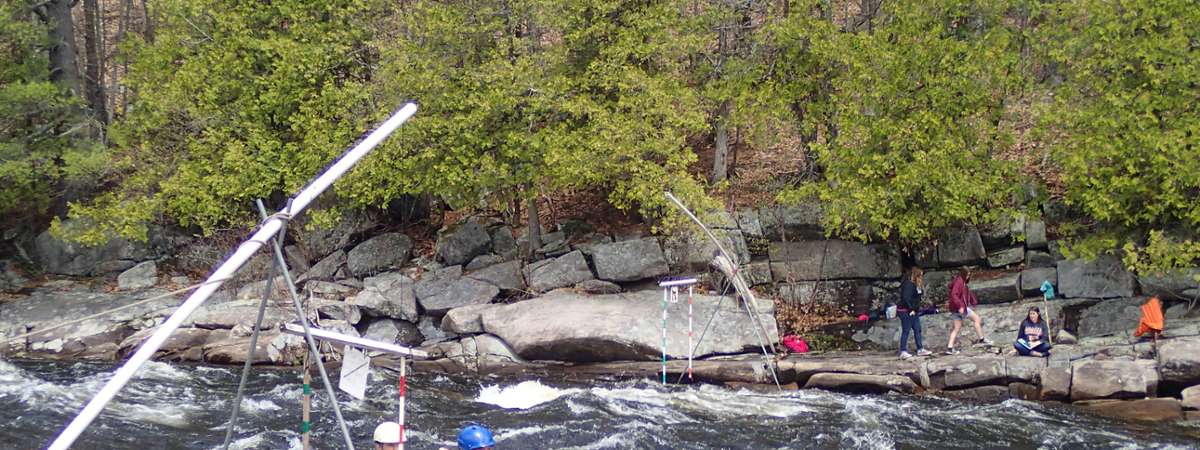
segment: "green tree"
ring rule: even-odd
[[[680,71],[683,53],[671,32],[680,15],[670,2],[535,1],[490,2],[415,2],[402,9],[396,35],[379,46],[385,48],[381,88],[384,93],[417,100],[423,107],[418,117],[364,170],[353,177],[355,197],[376,203],[406,193],[433,193],[462,206],[489,200],[503,204],[531,197],[541,190],[603,186],[609,190],[611,203],[623,209],[635,209],[652,219],[665,218],[668,208],[661,193],[664,188],[674,189],[694,200],[706,199],[700,186],[685,170],[695,157],[684,140],[703,125],[703,119]]]
[[[1011,144],[1009,134],[1001,123],[1008,94],[1020,85],[1013,31],[1005,21],[1008,1],[888,1],[867,31],[845,32],[812,42],[813,51],[837,65],[837,72],[832,75],[828,104],[820,108],[828,116],[827,133],[808,149],[814,152],[823,177],[780,194],[783,201],[819,200],[825,208],[825,227],[831,234],[865,240],[875,238],[915,241],[930,237],[937,229],[962,223],[987,223],[1015,213],[1014,197],[1018,178],[1015,164],[997,158],[998,152]]]
[[[35,225],[45,220],[50,208],[66,196],[77,196],[101,176],[105,162],[103,147],[86,137],[90,125],[79,98],[50,80],[48,29],[36,16],[27,2],[16,0],[1,0],[0,5],[0,226]]]
[[[368,88],[376,52],[367,45],[381,10],[378,2],[359,0],[285,0],[266,3],[225,0],[157,1],[151,8],[156,14],[154,42],[131,41],[126,51],[132,62],[125,82],[137,96],[126,118],[113,126],[110,135],[117,148],[115,167],[123,176],[117,189],[90,203],[73,205],[71,214],[86,225],[70,234],[85,242],[99,242],[115,234],[135,238],[145,237],[146,224],[166,216],[184,226],[194,226],[207,233],[222,227],[246,225],[255,221],[249,202],[255,198],[276,198],[298,190],[365,130],[372,106]]]
[[[1200,6],[1188,0],[1136,0],[1116,1],[1075,0],[1058,4],[1054,25],[1045,29],[1049,53],[1065,72],[1065,80],[1053,104],[1042,113],[1047,127],[1057,139],[1051,152],[1061,168],[1066,201],[1096,222],[1078,230],[1073,249],[1086,257],[1123,247],[1128,265],[1144,270],[1194,265],[1200,257],[1200,129]]]

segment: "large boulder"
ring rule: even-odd
[[[310,214],[305,214],[290,222],[289,236],[296,236],[299,247],[307,258],[311,260],[317,260],[338,251],[343,251],[363,235],[377,226],[376,220],[364,211],[358,210],[342,211],[340,218],[327,227],[312,227],[309,221]]]
[[[948,229],[941,233],[937,247],[938,263],[944,267],[983,264],[988,257],[980,235],[977,229],[973,227],[960,227]]]
[[[1161,381],[1178,386],[1187,386],[1200,384],[1200,338],[1195,337],[1175,338],[1160,344],[1158,354],[1159,369],[1161,376]]]
[[[783,206],[776,208],[766,208],[759,210],[758,217],[765,237],[775,240],[823,239],[824,233],[821,223],[823,216],[823,207],[818,203],[813,202],[790,206]]]
[[[744,236],[758,238],[764,237],[764,231],[762,221],[761,222],[759,211],[755,210],[744,210],[736,213],[736,220],[739,228]]]
[[[1030,219],[1025,222],[1025,230],[1024,230],[1026,246],[1031,249],[1046,249],[1048,244],[1045,224],[1042,220]]]
[[[229,301],[224,303],[207,304],[201,307],[184,321],[184,325],[207,329],[251,329],[256,321],[258,308],[261,300],[255,299]],[[268,304],[264,311],[263,319],[260,329],[271,329],[298,319],[296,313],[290,302],[283,306]]]
[[[897,392],[911,394],[916,390],[916,384],[908,377],[897,375],[875,375],[848,373],[819,373],[810,377],[803,388],[807,389],[818,388],[832,391],[858,393],[876,393]]]
[[[461,277],[448,284],[444,290],[433,294],[419,297],[420,304],[427,314],[434,316],[441,316],[455,308],[471,305],[487,304],[499,294],[499,288],[490,283],[466,277]]]
[[[75,276],[97,276],[129,269],[140,261],[151,259],[155,256],[152,248],[148,244],[135,243],[121,238],[113,239],[100,246],[90,247],[61,240],[55,237],[48,230],[35,237],[31,258],[47,273]],[[74,221],[66,220],[61,226],[69,229],[74,225]]]
[[[1074,364],[1071,388],[1071,401],[1110,398],[1141,398],[1146,396],[1146,382],[1141,368],[1135,363],[1131,361],[1111,360],[1094,360]]]
[[[363,277],[368,276],[391,269],[398,269],[408,261],[413,245],[412,240],[406,235],[399,233],[386,233],[374,237],[354,247],[347,255],[347,267],[350,273],[357,277]]]
[[[1109,255],[1104,255],[1090,262],[1079,260],[1067,260],[1058,262],[1057,272],[1060,285],[1059,292],[1063,297],[1072,298],[1099,298],[1132,297],[1134,293],[1134,276],[1125,269],[1119,258]]]
[[[111,313],[23,338],[4,345],[0,349],[18,352],[50,353],[65,357],[77,357],[89,359],[113,359],[122,341],[137,330],[155,326],[170,312],[178,301],[174,298],[165,298]],[[136,297],[130,297],[126,294],[116,294],[75,290],[61,291],[43,288],[24,298],[0,303],[0,333],[7,337],[28,332],[34,332],[63,324],[64,318],[79,318],[95,315],[121,305],[129,304],[144,297],[164,293],[160,290],[151,290]]]
[[[259,338],[252,354],[253,364],[292,364],[302,358],[306,348],[303,337],[272,331],[263,333]],[[244,363],[250,354],[250,336],[241,335],[227,330],[219,330],[211,332],[203,347],[203,356],[205,361],[214,364],[237,364]]]
[[[673,267],[682,271],[700,271],[706,269],[719,249],[706,235],[698,234],[688,234],[672,236],[664,240],[664,255],[667,262]],[[714,236],[725,250],[731,253],[734,258],[740,263],[748,262],[751,257],[743,234],[738,230],[717,229],[712,231]]]
[[[342,250],[337,250],[323,258],[302,275],[299,278],[297,282],[302,283],[313,280],[324,281],[333,281],[336,275],[345,265],[347,261],[347,253]]]
[[[136,265],[120,274],[117,279],[119,289],[124,290],[131,290],[142,289],[154,286],[157,282],[157,267],[155,261],[146,261]]]
[[[1140,307],[1144,299],[1138,298],[1119,298],[1102,301],[1083,310],[1080,316],[1077,331],[1079,339],[1117,334],[1129,334],[1139,321],[1140,315]]]
[[[554,259],[543,260],[526,266],[524,270],[527,284],[533,292],[546,292],[557,288],[573,286],[577,283],[594,278],[582,253],[576,250]]]
[[[855,312],[855,306],[862,303],[860,296],[863,287],[869,286],[862,280],[833,280],[835,281],[783,283],[778,286],[779,297],[784,301],[792,305],[800,305],[814,303],[835,307],[847,312]]]
[[[1185,389],[1181,392],[1182,406],[1187,409],[1200,410],[1200,385],[1196,385]]]
[[[1011,273],[987,274],[987,278],[981,275],[971,280],[970,288],[981,304],[990,304],[1012,302],[1022,298],[1019,288],[1019,278],[1020,274],[1016,272]]]
[[[369,323],[361,335],[367,339],[409,347],[420,344],[424,339],[416,325],[407,321],[398,320],[387,318],[380,318]]]
[[[1019,216],[1009,220],[981,226],[978,229],[982,241],[986,249],[997,249],[1010,247],[1017,242],[1017,236],[1024,234],[1025,220],[1024,216]]]
[[[1200,267],[1188,269],[1142,275],[1139,280],[1143,295],[1158,296],[1163,299],[1181,299],[1190,300],[1194,297],[1184,295],[1185,291],[1200,289]]]
[[[901,269],[899,254],[893,247],[886,245],[867,245],[856,242],[836,240],[822,241],[776,242],[770,243],[769,247],[772,275],[775,280],[819,280],[857,278],[879,279],[888,278],[899,278]]]
[[[1007,371],[1008,379],[1011,381],[1034,382],[1047,366],[1047,358],[1020,356],[1013,355],[1005,357],[1005,366]]]
[[[441,328],[446,331],[458,334],[475,334],[484,332],[481,317],[484,311],[497,306],[490,304],[476,304],[455,308],[447,311],[441,322]]]
[[[668,273],[669,269],[661,247],[657,239],[650,237],[639,239],[596,245],[591,248],[592,258],[596,271],[596,275],[598,279],[620,282],[632,281],[657,277]]]
[[[556,291],[539,298],[487,309],[482,315],[483,330],[501,338],[526,359],[595,362],[623,360],[654,360],[661,357],[662,332],[661,328],[661,294],[657,291],[641,291],[623,294],[595,296],[580,295],[567,291]],[[694,317],[707,317],[720,310],[695,354],[696,358],[717,354],[730,354],[757,349],[760,343],[755,324],[735,302],[712,296],[699,295],[694,298]],[[667,332],[668,337],[667,354],[672,358],[688,357],[687,338],[687,308],[678,304],[668,309]],[[766,330],[768,344],[779,339],[770,303],[760,303],[759,319]]]
[[[391,272],[364,279],[364,290],[346,301],[359,307],[367,314],[378,317],[386,317],[414,322],[419,320],[415,288],[415,284],[409,277],[397,272]]]
[[[315,307],[319,318],[324,319],[343,321],[350,324],[356,324],[360,322],[362,318],[362,309],[355,305],[347,302],[341,301],[328,300],[317,298],[312,298],[308,300],[308,307]]]
[[[930,360],[926,366],[931,385],[938,389],[961,389],[984,385],[1004,384],[1008,375],[1005,366],[1005,362],[1003,358],[996,356],[954,356]]]
[[[1060,258],[1056,258],[1049,252],[1037,250],[1027,250],[1025,258],[1025,267],[1030,268],[1055,268]]]
[[[1040,372],[1039,381],[1041,387],[1039,399],[1044,401],[1049,400],[1060,401],[1067,400],[1070,396],[1072,373],[1071,366],[1059,366],[1057,367],[1047,367]]]
[[[467,274],[466,277],[489,283],[504,291],[519,291],[524,290],[526,286],[524,277],[522,273],[522,266],[520,261],[514,260],[491,265]]]
[[[447,265],[460,265],[468,263],[474,257],[487,252],[492,242],[492,238],[483,227],[474,219],[469,219],[443,231],[438,238],[436,245],[436,255],[439,261]]]
[[[492,248],[495,253],[506,259],[513,259],[517,257],[519,252],[517,241],[511,229],[505,225],[496,229],[492,234]]]
[[[1035,268],[1028,268],[1020,272],[1020,289],[1023,296],[1042,296],[1041,287],[1044,281],[1048,281],[1054,286],[1058,287],[1057,274],[1057,269],[1053,267],[1039,267]]]
[[[519,356],[510,346],[501,339],[495,336],[488,334],[481,334],[469,338],[474,340],[475,353],[478,369],[485,371],[495,367],[500,367],[515,364],[524,364],[526,361]]]

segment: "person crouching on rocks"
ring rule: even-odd
[[[993,342],[986,338],[982,330],[980,317],[973,309],[978,303],[976,296],[971,292],[968,286],[970,274],[965,268],[960,270],[951,282],[948,305],[953,319],[953,327],[950,335],[946,354],[951,355],[959,353],[955,346],[956,339],[961,329],[963,320],[968,319],[972,320],[979,339],[977,343],[991,346]]]
[[[901,281],[901,303],[897,312],[900,317],[902,328],[899,357],[903,359],[911,358],[913,355],[907,352],[908,337],[910,332],[913,334],[918,356],[926,356],[933,353],[924,348],[922,337],[922,327],[920,321],[920,315],[924,285],[923,280],[923,270],[915,266],[910,269],[909,275]]]
[[[1019,354],[1023,356],[1031,356],[1040,357],[1049,356],[1050,346],[1046,341],[1049,331],[1045,321],[1041,320],[1039,307],[1031,307],[1026,318],[1022,323],[1018,331],[1018,337],[1014,344],[1014,346]]]

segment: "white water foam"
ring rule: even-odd
[[[488,386],[483,388],[474,401],[498,406],[508,409],[528,409],[541,404],[552,401],[563,396],[579,392],[579,389],[562,389],[546,386],[535,380],[523,382],[503,388],[498,385]]]

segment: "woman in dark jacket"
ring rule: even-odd
[[[1046,341],[1049,334],[1049,330],[1045,322],[1040,319],[1040,309],[1036,307],[1031,307],[1028,312],[1027,317],[1020,326],[1018,332],[1018,337],[1014,344],[1017,351],[1023,356],[1031,356],[1040,357],[1049,356],[1050,346]]]
[[[903,278],[901,285],[901,301],[897,308],[897,313],[901,319],[902,329],[900,347],[900,358],[910,358],[914,355],[907,352],[908,337],[911,330],[917,349],[916,356],[926,356],[932,353],[924,348],[922,338],[922,328],[920,322],[920,314],[923,292],[923,270],[915,266],[910,269],[909,276]]]

